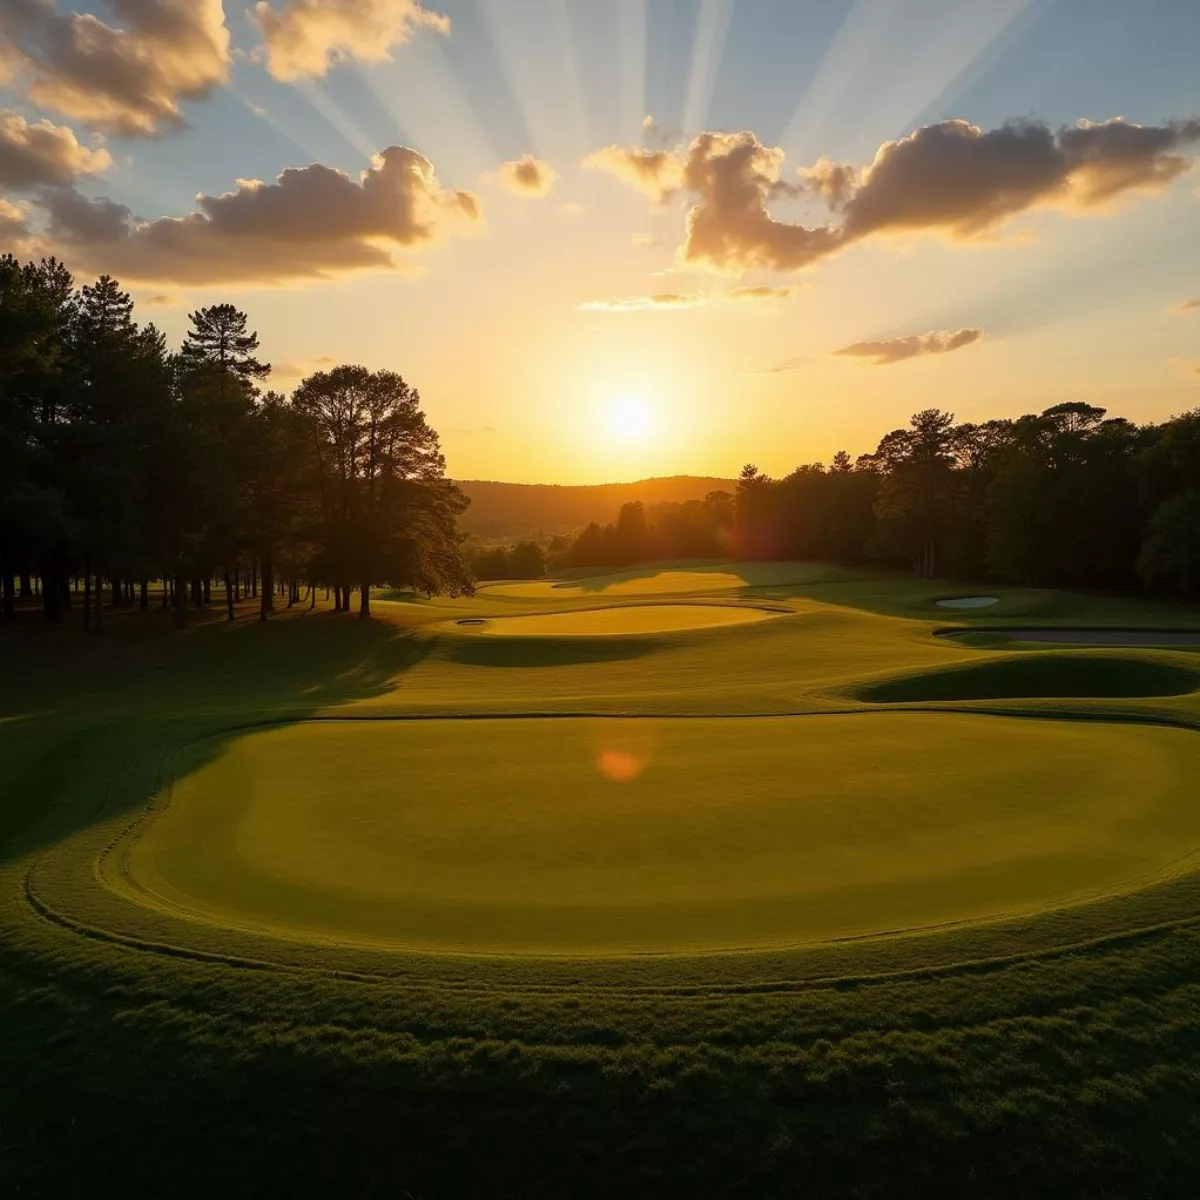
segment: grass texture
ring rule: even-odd
[[[16,1195],[540,1197],[663,1196],[1191,1196],[1200,1166],[1200,874],[1195,870],[1200,664],[1195,648],[1108,645],[1067,650],[1003,637],[1007,628],[1200,628],[1195,610],[1141,600],[1014,588],[980,613],[937,608],[966,587],[801,564],[673,564],[614,576],[487,588],[470,600],[378,599],[376,620],[297,610],[261,627],[251,611],[175,634],[154,615],[115,614],[103,640],[24,622],[0,638],[0,1191]],[[790,615],[730,627],[479,637],[457,620],[512,621],[624,607],[641,594],[652,607],[783,608]]]

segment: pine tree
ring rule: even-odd
[[[228,303],[206,307],[190,314],[193,329],[187,333],[181,356],[186,364],[194,368],[210,368],[218,372],[221,400],[225,399],[228,380],[233,377],[247,390],[253,389],[253,381],[265,378],[271,371],[270,364],[261,363],[254,357],[259,345],[258,333],[247,330],[247,315]]]

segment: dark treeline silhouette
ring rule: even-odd
[[[569,545],[569,539],[557,536],[545,546],[534,540],[521,541],[509,546],[496,546],[477,550],[470,558],[472,574],[478,580],[536,579],[545,574],[548,567],[558,554]]]
[[[823,559],[837,562],[906,565],[922,577],[993,578],[1020,585],[1119,588],[1142,584],[1191,596],[1200,591],[1200,408],[1157,425],[1137,425],[1087,404],[1068,402],[1019,419],[957,424],[951,414],[932,409],[915,414],[908,426],[885,435],[875,452],[853,460],[843,450],[830,465],[803,465],[782,479],[770,479],[752,466],[744,468],[734,494],[715,492],[703,501],[646,508],[636,502],[622,507],[615,525],[585,527],[567,554],[572,566],[614,566],[660,558],[735,556],[744,559]]]
[[[86,629],[101,630],[105,605],[149,607],[150,583],[163,580],[161,605],[174,604],[178,624],[186,623],[188,606],[209,603],[213,579],[222,580],[230,619],[240,596],[258,596],[264,620],[281,594],[294,605],[304,584],[314,604],[318,585],[333,590],[337,609],[347,610],[357,588],[362,615],[370,615],[370,586],[384,584],[429,592],[470,590],[470,576],[461,553],[456,521],[468,502],[446,478],[437,435],[425,422],[418,393],[396,374],[347,365],[307,377],[291,398],[257,388],[271,368],[255,359],[259,339],[233,305],[215,305],[191,314],[192,327],[178,353],[171,352],[157,327],[135,323],[131,299],[110,276],[78,289],[64,265],[52,259],[26,264],[0,257],[0,568],[4,617],[11,618],[19,600],[37,596],[51,621],[79,606]]]

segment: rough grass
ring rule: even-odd
[[[154,617],[115,616],[102,642],[32,626],[0,634],[5,686],[0,693],[0,1182],[7,1193],[41,1195],[403,1195],[429,1197],[774,1196],[1191,1196],[1200,1166],[1200,1045],[1194,1016],[1200,1003],[1200,879],[1187,870],[1131,893],[935,933],[738,954],[553,959],[407,953],[280,939],[263,930],[226,928],[133,901],[120,858],[187,745],[196,777],[245,745],[247,725],[295,729],[305,718],[477,715],[677,718],[866,711],[882,702],[852,694],[865,683],[1006,661],[1081,657],[1053,650],[978,649],[931,636],[948,618],[933,602],[954,588],[881,576],[757,586],[741,577],[731,597],[770,598],[798,615],[739,628],[624,638],[466,638],[429,632],[434,621],[597,606],[597,597],[381,603],[374,623],[320,611],[259,627],[250,611],[231,629],[219,620],[178,637]],[[1087,725],[1087,719],[1197,726],[1196,694],[1121,690],[1111,681],[1099,692],[904,702],[1073,719],[1070,730],[1139,732],[1139,724]],[[1197,623],[1189,611],[1101,597],[1005,592],[983,621],[1178,627]],[[1099,651],[1082,657],[1191,672],[1194,651]],[[1124,787],[1134,815],[1146,783],[1140,774]],[[977,719],[891,711],[898,721]],[[1122,796],[1096,783],[1107,818]]]

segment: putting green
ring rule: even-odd
[[[694,604],[690,605],[636,605],[528,616],[501,617],[492,619],[473,618],[457,620],[452,626],[456,631],[485,635],[530,637],[611,636],[667,632],[749,624],[779,615],[771,611],[757,608]]]
[[[847,572],[821,564],[777,562],[762,562],[708,567],[672,568],[645,568],[573,581],[544,581],[516,582],[491,585],[484,589],[484,594],[525,599],[562,599],[589,596],[649,596],[722,592],[744,588],[810,583],[843,578]]]
[[[312,938],[452,951],[608,954],[792,945],[1033,911],[1121,891],[1182,869],[1200,840],[1200,808],[1194,796],[1200,737],[1164,726],[938,713],[866,713],[854,715],[728,719],[505,719],[314,722],[247,734],[217,753],[200,742],[183,763],[169,804],[115,860],[114,886],[133,886],[142,903],[183,911],[209,922]]]

